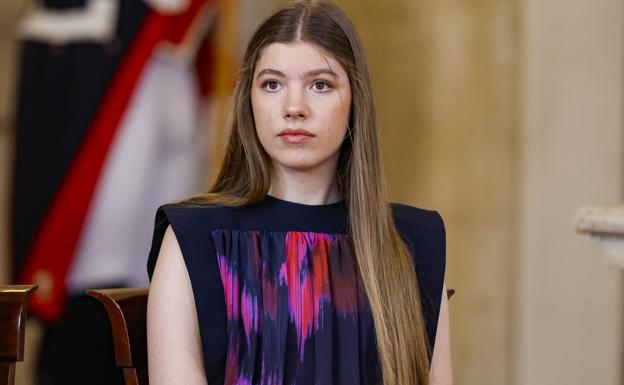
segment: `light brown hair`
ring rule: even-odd
[[[377,121],[368,69],[364,51],[354,27],[344,13],[335,5],[318,1],[295,1],[285,5],[266,20],[257,30],[247,46],[234,96],[234,108],[230,136],[223,165],[214,185],[207,193],[191,198],[190,202],[217,204],[233,207],[239,207],[260,202],[267,194],[271,184],[270,159],[260,143],[256,132],[250,96],[255,66],[266,45],[276,42],[287,43],[297,41],[308,42],[320,48],[338,60],[347,72],[352,92],[352,101],[348,136],[341,147],[336,176],[340,193],[347,206],[349,218],[349,231],[363,285],[371,306],[384,385],[428,384],[429,362],[429,351],[414,265],[410,254],[396,229],[389,204],[381,165]]]

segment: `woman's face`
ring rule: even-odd
[[[265,47],[256,65],[252,83],[251,100],[257,134],[263,147],[271,158],[275,167],[286,168],[305,171],[319,167],[336,167],[340,147],[346,134],[351,102],[351,91],[347,73],[339,62],[316,46],[303,42],[273,43]]]

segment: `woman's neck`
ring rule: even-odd
[[[317,169],[312,171],[300,171],[281,167],[277,167],[272,170],[271,177],[271,185],[268,194],[277,198],[293,202],[312,205],[329,204],[342,200],[339,191],[335,175],[335,168],[332,170]]]

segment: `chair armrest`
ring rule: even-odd
[[[7,286],[0,286],[0,337],[0,362],[12,362],[23,361],[24,357],[24,348],[25,324],[28,306],[27,305],[32,294],[38,287],[37,285],[11,285]]]

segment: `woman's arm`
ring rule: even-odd
[[[450,345],[449,317],[447,292],[445,282],[443,288],[440,311],[439,316],[430,372],[430,385],[453,385],[451,358]]]
[[[147,317],[148,368],[150,385],[206,385],[202,351],[199,333],[199,329],[192,288],[179,245],[170,225],[165,233],[153,275],[148,296]]]

